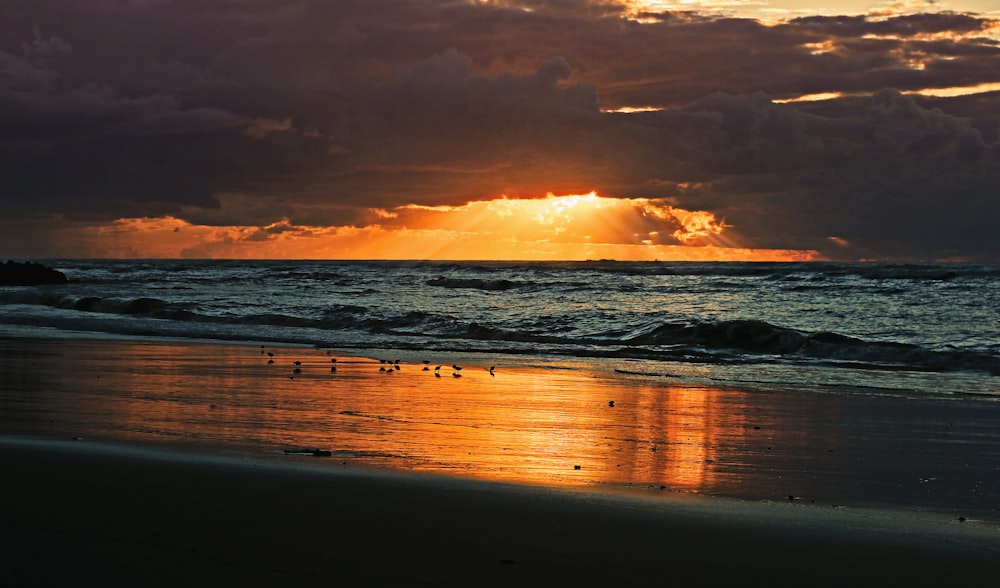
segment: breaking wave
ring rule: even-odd
[[[638,346],[684,345],[707,349],[728,349],[747,353],[805,357],[867,363],[872,367],[892,367],[932,371],[981,371],[1000,376],[1000,358],[990,354],[972,351],[937,351],[906,343],[868,341],[831,332],[806,333],[756,320],[730,320],[692,324],[670,323],[661,325],[647,333],[626,339],[625,343]]]
[[[85,295],[81,296],[69,294],[46,292],[32,287],[6,296],[4,302],[11,304],[33,304],[62,309],[111,314],[140,315],[153,314],[168,307],[168,303],[159,299],[148,297],[124,298]]]

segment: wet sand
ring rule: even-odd
[[[323,463],[332,468],[369,467],[467,477],[548,487],[629,489],[634,492],[723,496],[755,501],[791,501],[823,508],[887,508],[928,513],[950,522],[961,517],[1000,526],[1000,477],[995,451],[1000,442],[1000,403],[968,396],[894,397],[872,390],[824,392],[682,384],[675,378],[644,378],[592,370],[567,358],[456,357],[403,355],[401,365],[388,368],[376,358],[339,355],[318,349],[150,340],[0,339],[0,433],[68,439],[72,437],[187,449],[200,453],[301,458],[283,455],[286,449],[314,448],[331,454]],[[465,365],[460,377],[452,376],[454,361]]]
[[[979,581],[1000,574],[1000,529],[996,523],[996,406],[972,402],[921,402],[666,386],[594,378],[572,370],[503,365],[494,376],[481,366],[467,365],[463,377],[436,377],[414,357],[386,376],[377,360],[341,357],[335,373],[325,351],[277,348],[275,364],[260,346],[198,343],[11,339],[0,341],[0,554],[0,586],[107,585],[364,585],[368,586],[733,585],[925,585]],[[330,449],[330,458],[283,454],[290,447]]]
[[[30,441],[6,438],[0,444],[2,516],[0,586],[79,585],[126,586],[220,585],[259,586],[354,585],[377,586],[637,586],[651,583],[690,586],[980,585],[1000,573],[1000,537],[993,529],[871,511],[820,510],[791,504],[755,503],[702,497],[647,500],[633,496],[584,493],[417,475],[355,470],[342,472],[261,462],[131,450],[84,441]]]

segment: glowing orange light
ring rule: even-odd
[[[182,344],[150,341],[141,343],[106,341],[98,345],[72,340],[44,343],[56,350],[42,357],[60,357],[62,369],[40,369],[38,382],[53,390],[73,389],[79,392],[64,400],[42,399],[55,404],[45,412],[74,409],[74,398],[86,397],[84,410],[102,417],[88,420],[87,436],[114,436],[141,443],[175,439],[226,440],[273,451],[290,461],[315,458],[281,453],[282,448],[313,448],[343,452],[335,461],[552,486],[575,486],[613,483],[664,484],[675,490],[706,492],[731,475],[712,466],[724,449],[729,462],[764,467],[759,448],[762,433],[745,440],[753,405],[745,392],[708,388],[667,387],[594,374],[585,369],[542,370],[537,367],[502,365],[494,378],[485,366],[466,364],[461,380],[434,375],[404,360],[400,370],[385,374],[374,359],[338,355],[335,372],[326,354],[312,349],[267,347],[276,354],[272,364],[257,346]],[[13,355],[0,350],[0,369],[11,367]]]
[[[406,205],[390,209],[369,209],[364,226],[298,226],[286,219],[264,226],[218,226],[194,225],[173,217],[118,220],[109,224],[78,229],[72,250],[88,257],[113,257],[327,259],[573,260],[602,259],[635,260],[696,260],[787,261],[817,259],[816,251],[758,250],[741,247],[731,227],[710,211],[683,209],[645,198],[608,198],[594,193],[561,195],[549,193],[543,198],[527,199],[499,198],[456,206]]]

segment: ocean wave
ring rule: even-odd
[[[804,357],[853,362],[866,362],[874,366],[892,366],[923,371],[980,371],[1000,376],[1000,358],[985,352],[957,350],[937,351],[906,343],[868,341],[831,332],[808,333],[755,320],[728,320],[693,324],[681,323],[665,323],[646,333],[636,335],[623,341],[629,345],[646,347],[666,345],[735,350],[746,353]]]
[[[458,278],[435,277],[431,279],[427,280],[426,284],[434,287],[476,289],[490,291],[501,291],[528,287],[532,283],[505,279]]]
[[[802,334],[791,329],[774,326],[762,321],[744,320],[719,321],[690,324],[682,322],[660,324],[650,331],[626,338],[622,342],[629,345],[649,346],[654,345],[696,345],[707,348],[729,348],[758,353],[784,354],[796,351],[800,348],[805,338]]]
[[[524,264],[486,262],[474,264],[427,262],[119,262],[54,264],[72,276],[69,286],[0,289],[0,305],[41,305],[37,308],[0,308],[7,322],[119,332],[280,341],[338,346],[431,347],[438,349],[552,353],[579,356],[725,364],[820,364],[846,368],[976,372],[1000,375],[1000,347],[989,325],[995,324],[996,312],[989,302],[1000,266],[951,264],[754,264],[579,262]]]
[[[759,361],[764,355],[838,362],[845,367],[939,371],[972,371],[1000,375],[1000,358],[990,352],[956,349],[934,350],[908,343],[888,341],[870,341],[826,331],[806,332],[758,320],[664,321],[646,318],[628,323],[620,317],[604,316],[588,330],[578,317],[536,317],[534,321],[510,323],[477,320],[426,311],[390,312],[357,304],[335,304],[309,316],[283,312],[251,312],[245,308],[233,314],[200,312],[194,307],[145,296],[130,298],[71,294],[62,291],[28,288],[4,295],[4,302],[11,304],[36,304],[70,311],[150,318],[189,324],[184,328],[197,337],[199,331],[214,332],[221,326],[236,328],[272,327],[335,334],[347,330],[364,335],[438,340],[438,344],[460,347],[463,342],[488,342],[543,346],[569,354],[654,358],[666,360],[710,362]],[[454,288],[500,289],[522,287],[508,280],[435,278]],[[616,322],[622,326],[610,329],[605,327]]]
[[[39,305],[68,310],[110,314],[139,315],[149,315],[165,309],[169,306],[166,301],[146,296],[131,298],[105,297],[86,295],[76,295],[62,292],[41,290],[34,288],[30,288],[9,294],[3,298],[3,303],[14,304]]]
[[[325,309],[322,314],[327,318],[338,319],[351,316],[351,317],[364,315],[368,312],[368,308],[360,305],[338,304]]]
[[[83,295],[30,288],[0,296],[0,303],[6,304],[33,305],[81,313],[80,316],[89,315],[113,315],[152,318],[180,322],[211,322],[219,320],[214,317],[202,315],[181,305],[172,304],[164,300],[143,296],[131,298],[108,296]]]

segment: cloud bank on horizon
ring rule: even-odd
[[[545,199],[547,194],[596,194],[632,205],[627,232],[600,231],[610,245],[712,246],[804,252],[829,259],[1000,259],[1000,13],[946,11],[921,2],[865,14],[817,14],[763,20],[708,8],[659,11],[658,4],[608,0],[244,0],[13,0],[0,21],[0,192],[3,203],[0,255],[33,257],[132,255],[180,256],[273,255],[304,256],[291,242],[375,231],[384,238],[442,226],[428,219],[481,202]],[[177,246],[108,248],[109,236],[157,229]],[[700,241],[687,238],[690,217],[713,226]],[[329,249],[324,257],[369,256],[378,249]]]

